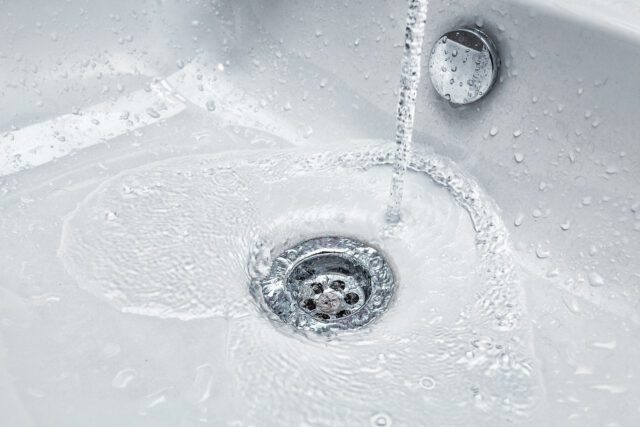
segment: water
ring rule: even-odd
[[[411,2],[398,117],[396,148],[387,141],[347,141],[322,153],[299,150],[180,157],[128,170],[98,185],[64,220],[58,255],[67,275],[59,282],[77,284],[83,296],[62,299],[64,317],[90,338],[94,329],[105,328],[102,335],[119,339],[120,355],[113,356],[103,378],[92,374],[78,377],[85,387],[106,385],[110,392],[127,392],[126,403],[134,402],[139,416],[166,420],[169,413],[217,425],[344,425],[357,426],[537,424],[536,412],[543,395],[532,347],[531,327],[509,250],[506,231],[495,206],[479,187],[447,160],[411,150],[411,138],[427,2]],[[398,285],[387,311],[366,326],[330,336],[308,333],[276,321],[253,300],[249,285],[268,276],[274,257],[302,241],[324,235],[342,235],[363,241],[383,251],[397,276]],[[394,239],[385,239],[382,233],[388,222],[398,223],[403,192],[411,202]],[[72,372],[87,357],[83,352],[66,352],[55,361]],[[63,330],[67,342],[94,342],[79,332]],[[388,176],[393,171],[392,202],[388,204]],[[49,393],[48,384],[34,384],[37,393]]]
[[[58,254],[66,274],[59,282],[78,284],[80,297],[64,292],[59,316],[78,330],[52,327],[51,337],[62,331],[65,342],[91,346],[96,335],[118,340],[119,353],[109,357],[107,368],[74,377],[84,388],[109,389],[96,395],[136,405],[136,413],[149,420],[169,420],[168,414],[182,414],[170,423],[190,426],[186,419],[218,425],[342,425],[359,426],[536,424],[536,411],[543,395],[532,349],[532,334],[507,242],[507,233],[496,208],[477,185],[447,160],[411,150],[411,140],[427,2],[411,2],[398,115],[396,148],[387,141],[347,141],[323,153],[295,150],[176,158],[128,170],[98,185],[64,220]],[[369,243],[383,252],[397,275],[398,285],[386,312],[364,327],[329,336],[303,332],[272,319],[253,299],[248,285],[268,276],[274,257],[302,241],[322,235],[343,235]],[[71,351],[56,357],[56,365],[73,373],[94,349]],[[411,209],[402,215],[403,227],[396,230],[397,239],[385,239],[381,233],[387,222],[398,223],[403,193],[411,200]],[[49,383],[35,383],[33,392],[43,396],[55,390]],[[392,202],[387,199],[388,175],[393,171]]]
[[[408,11],[399,93],[399,99],[397,108],[396,129],[396,149],[391,182],[390,199],[386,214],[387,220],[391,225],[400,222],[405,176],[411,150],[416,98],[419,85],[421,72],[420,68],[428,1],[424,0],[410,0]]]
[[[520,286],[515,277],[505,229],[493,203],[480,188],[445,159],[415,151],[410,158],[404,185],[412,204],[395,239],[383,239],[386,188],[395,154],[388,141],[347,141],[324,153],[295,150],[264,153],[192,156],[159,162],[125,172],[103,183],[82,201],[65,221],[58,255],[78,286],[117,310],[153,318],[189,320],[190,328],[204,328],[219,356],[208,356],[197,363],[214,366],[225,392],[208,391],[206,377],[182,392],[179,383],[168,392],[164,383],[140,398],[145,416],[192,396],[208,396],[204,405],[218,415],[218,424],[241,422],[250,425],[342,425],[347,418],[353,426],[375,425],[381,419],[397,425],[446,424],[495,425],[496,420],[530,420],[540,399],[539,374],[534,365],[529,321],[523,306]],[[400,281],[388,310],[367,327],[326,338],[271,321],[247,291],[247,284],[268,274],[274,257],[299,242],[317,236],[338,234],[368,242],[385,253]],[[115,379],[115,387],[129,387],[142,379],[126,372]],[[213,408],[228,408],[223,414]]]

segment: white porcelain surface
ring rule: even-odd
[[[231,425],[279,425],[266,416],[264,424],[241,418],[242,406],[223,405],[225,385],[234,381],[229,372],[211,361],[226,359],[224,316],[189,321],[124,314],[80,287],[60,260],[59,247],[64,221],[87,196],[117,174],[155,162],[181,156],[247,150],[268,157],[271,149],[322,151],[354,139],[392,139],[406,5],[404,1],[309,2],[276,0],[208,1],[28,1],[0,0],[0,307],[0,417],[10,425],[215,425]],[[542,394],[531,418],[516,418],[515,425],[634,426],[640,418],[640,170],[640,10],[636,1],[430,0],[425,43],[429,46],[451,28],[475,24],[494,37],[502,58],[501,76],[489,95],[471,106],[453,107],[435,93],[428,78],[423,78],[418,98],[415,145],[452,159],[499,207],[520,272],[531,333],[531,351]],[[371,419],[344,420],[343,425],[370,425]],[[392,419],[403,420],[393,407],[380,409]],[[306,418],[306,425],[322,425],[321,420]]]

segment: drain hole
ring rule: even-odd
[[[352,313],[348,310],[343,310],[337,313],[336,312],[336,317],[339,318],[341,318],[349,315]]]
[[[355,293],[349,293],[345,295],[345,302],[350,305],[356,304],[359,300],[359,296]]]
[[[340,281],[334,281],[334,282],[330,284],[330,288],[337,291],[344,290],[346,285],[345,284],[344,282]]]
[[[316,294],[319,294],[323,292],[323,288],[321,284],[317,283],[313,283],[311,286],[312,291]],[[302,280],[304,280],[303,278]]]
[[[308,240],[288,249],[275,259],[269,275],[257,283],[267,306],[273,312],[283,321],[300,328],[313,330],[320,332],[335,329],[352,329],[365,325],[383,312],[391,299],[395,285],[393,272],[378,250],[354,239],[333,236]]]

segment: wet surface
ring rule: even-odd
[[[415,158],[406,184],[407,204],[401,225],[390,235],[384,221],[384,200],[392,153],[384,143],[349,144],[352,150],[317,153],[286,151],[249,155],[192,156],[170,160],[127,171],[106,182],[84,199],[64,223],[59,258],[81,288],[94,296],[96,304],[107,304],[123,312],[165,319],[226,319],[225,339],[219,343],[226,356],[214,362],[229,375],[229,398],[242,410],[234,415],[248,422],[260,420],[263,425],[296,424],[315,419],[331,424],[350,417],[355,425],[365,425],[380,410],[400,423],[417,424],[428,411],[431,423],[472,420],[478,425],[491,425],[494,418],[527,420],[534,415],[541,391],[532,351],[529,327],[507,245],[506,233],[490,202],[472,182],[445,160],[424,154]],[[399,283],[397,298],[380,321],[359,330],[325,341],[273,323],[253,303],[247,286],[252,277],[267,275],[273,257],[297,242],[322,234],[349,235],[376,245],[389,256]],[[149,398],[151,408],[172,400],[169,390]],[[130,373],[119,373],[117,384],[126,383]]]

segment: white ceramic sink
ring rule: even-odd
[[[483,425],[634,426],[640,418],[640,127],[640,7],[635,0],[430,0],[425,51],[444,33],[461,26],[477,25],[494,38],[503,62],[498,84],[481,102],[456,108],[437,96],[426,75],[420,85],[414,138],[416,149],[425,159],[441,159],[477,191],[498,227],[509,233],[504,247],[515,273],[505,305],[487,311],[515,321],[509,327],[493,325],[461,308],[485,301],[482,256],[474,250],[478,234],[466,210],[452,195],[417,171],[410,176],[406,200],[407,224],[400,240],[388,241],[376,234],[388,187],[388,166],[361,169],[357,160],[337,171],[328,162],[391,150],[407,2],[372,0],[338,2],[262,0],[122,1],[0,1],[0,376],[0,420],[7,426],[53,425],[380,426]],[[351,233],[386,250],[400,278],[396,303],[368,329],[327,340],[285,332],[260,312],[249,293],[247,264],[258,234],[280,249],[312,234]]]

